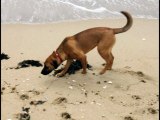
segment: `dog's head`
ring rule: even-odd
[[[58,68],[58,67],[61,63],[58,59],[55,52],[53,52],[46,60],[44,63],[44,66],[41,72],[41,74],[46,75],[47,75],[53,71],[54,70]]]

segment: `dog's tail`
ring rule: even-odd
[[[113,28],[114,34],[122,33],[126,31],[131,28],[133,21],[132,17],[128,12],[122,11],[121,12],[124,16],[125,14],[126,19],[127,17],[127,22],[125,26],[121,28]]]

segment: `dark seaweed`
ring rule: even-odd
[[[23,61],[19,63],[18,62],[18,67],[16,69],[28,67],[32,66],[36,67],[40,67],[43,66],[39,61],[33,60],[25,60]]]
[[[70,119],[71,117],[71,115],[69,113],[65,112],[61,114],[61,117],[65,119]]]
[[[7,54],[3,53],[1,55],[1,60],[5,59],[6,60],[10,58]]]
[[[73,61],[69,68],[67,72],[69,75],[74,74],[75,74],[75,72],[81,69],[82,69],[82,65],[80,61],[78,60],[74,60],[76,61]],[[55,71],[54,75],[55,75],[63,70],[64,69],[59,69]],[[92,70],[92,66],[88,64],[87,63],[87,68],[90,70]]]

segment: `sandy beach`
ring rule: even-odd
[[[28,113],[30,117],[30,120],[63,120],[67,119],[72,120],[158,120],[159,116],[159,94],[158,90],[159,78],[159,62],[158,47],[159,40],[158,20],[140,19],[134,19],[133,24],[130,30],[124,33],[116,35],[116,43],[113,49],[114,61],[112,70],[107,72],[103,75],[98,75],[103,66],[104,61],[99,55],[96,48],[87,54],[88,63],[93,66],[93,70],[88,70],[86,75],[81,74],[81,70],[71,75],[66,74],[64,77],[58,78],[53,75],[53,71],[50,75],[44,76],[40,74],[42,67],[29,67],[18,69],[14,69],[18,63],[24,60],[37,60],[43,63],[48,56],[56,49],[65,37],[73,35],[83,30],[94,27],[106,26],[111,28],[124,26],[126,23],[126,19],[105,19],[103,20],[90,20],[84,21],[66,22],[47,24],[2,24],[1,29],[2,38],[1,36],[2,44],[1,51],[9,56],[10,58],[6,60],[1,60],[1,95],[2,115],[1,120],[18,120],[21,112],[23,112],[22,107],[29,109]],[[39,104],[33,104],[33,101],[40,101]]]

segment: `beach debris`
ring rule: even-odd
[[[5,87],[0,88],[2,89],[2,91],[6,89]]]
[[[130,116],[126,116],[125,115],[124,120],[135,120]]]
[[[28,67],[32,66],[37,67],[41,67],[42,65],[39,61],[33,60],[23,60],[23,61],[18,63],[18,65],[15,69],[25,68]]]
[[[22,111],[26,111],[25,112],[29,113],[30,107],[25,107],[27,108],[23,107],[22,106]]]
[[[47,101],[38,100],[34,100],[36,101],[32,101],[31,100],[30,105],[40,105],[45,103]]]
[[[107,87],[107,85],[103,86],[104,89],[108,88]]]
[[[82,66],[80,61],[78,60],[74,60],[70,66],[67,72],[66,73],[70,74],[68,75],[75,74],[75,72],[83,68],[82,67]],[[62,67],[61,69],[55,70],[54,75],[58,74],[59,73],[64,69]],[[90,70],[92,70],[92,66],[88,64],[87,63],[87,68]]]
[[[85,98],[86,97],[88,96],[88,92],[83,93],[85,94]]]
[[[136,95],[132,95],[132,98],[136,100],[142,99],[139,97],[141,96]]]
[[[147,82],[144,80],[139,81],[145,83]]]
[[[96,94],[95,92],[95,95],[99,95],[98,91]]]
[[[95,103],[100,106],[101,105],[103,104],[100,103]]]
[[[144,73],[140,71],[137,71],[137,75],[141,77],[145,76],[144,75]]]
[[[74,80],[72,80],[72,82],[77,82]]]
[[[70,86],[67,88],[72,89],[73,89],[73,86]]]
[[[102,104],[95,101],[91,101],[93,102],[90,102],[90,104],[95,104],[101,106]]]
[[[101,82],[99,81],[96,82],[97,84],[101,84]]]
[[[29,96],[26,94],[22,94],[21,96],[20,94],[20,99],[23,100],[29,99]]]
[[[124,68],[128,69],[132,68],[130,66],[125,66]]]
[[[12,87],[14,88],[11,88],[11,93],[17,92],[16,91],[16,87]]]
[[[3,53],[1,53],[1,60],[5,60],[4,59],[6,60],[10,58],[7,54]]]
[[[22,107],[22,112],[17,114],[16,113],[16,118],[19,120],[30,120],[30,118],[31,118],[29,114],[29,109],[31,108],[26,108]]]
[[[67,103],[67,98],[63,97],[58,97],[60,98],[57,98],[51,103],[55,105],[56,104]]]
[[[71,119],[71,115],[69,113],[65,112],[64,111],[61,115],[62,118],[65,119]]]
[[[148,112],[152,114],[156,114],[157,112],[158,111],[152,108],[148,108]]]
[[[112,100],[114,99],[114,96],[112,95],[111,94],[109,98]]]
[[[35,95],[40,95],[40,92],[36,90],[32,89],[34,90],[30,90],[27,92],[30,92],[34,94]]]
[[[145,39],[147,38],[142,38],[143,41],[147,40]]]
[[[30,115],[27,113],[20,113],[18,119],[19,120],[30,120]]]
[[[108,84],[112,84],[112,81],[108,81]]]
[[[86,92],[86,90],[84,88],[80,89],[84,92]]]

